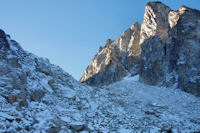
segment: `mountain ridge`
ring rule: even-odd
[[[177,11],[172,10],[167,6],[160,2],[147,2],[145,9],[144,18],[141,26],[137,26],[131,30],[132,32],[129,31],[130,28],[123,33],[117,40],[113,41],[111,45],[116,47],[111,50],[108,50],[107,43],[103,49],[104,49],[110,52],[105,53],[98,52],[84,73],[80,81],[89,85],[98,86],[109,84],[120,80],[124,77],[129,74],[133,75],[140,74],[140,81],[148,84],[157,85],[172,86],[177,83],[178,84],[177,88],[179,88],[183,90],[199,96],[200,94],[200,79],[199,75],[200,71],[200,66],[198,65],[199,59],[198,51],[200,50],[199,45],[200,34],[198,33],[200,18],[200,14],[199,10],[189,8],[185,6],[181,6]],[[184,45],[185,46],[181,45],[181,39],[178,38],[181,38],[185,40]],[[179,31],[185,30],[189,33],[184,34]],[[188,59],[183,62],[179,60],[187,59],[189,56],[191,61]],[[191,71],[186,74],[184,76],[185,71]],[[111,61],[111,63],[107,63],[104,61]],[[131,42],[134,47],[130,47]],[[192,52],[196,53],[195,57]],[[196,34],[193,30],[197,30]],[[187,51],[188,47],[191,51]],[[180,53],[185,52],[185,55]],[[182,65],[181,66],[180,62],[184,63]],[[188,73],[194,73],[191,75]],[[129,49],[127,52],[127,47]],[[191,50],[196,48],[196,50]],[[134,24],[131,26],[134,27]],[[193,68],[193,70],[189,69]]]

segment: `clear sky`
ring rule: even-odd
[[[104,46],[106,38],[115,39],[121,35],[123,31],[132,25],[135,21],[139,21],[141,23],[144,14],[145,4],[150,0],[1,0],[0,11],[0,28],[7,32],[15,40],[21,44],[24,49],[33,53],[39,56],[48,58],[54,64],[58,65],[77,79],[79,79],[85,70],[87,66],[91,63],[92,59],[100,46]],[[160,0],[173,9],[177,9],[181,5],[185,5],[193,8],[200,9],[200,0]]]

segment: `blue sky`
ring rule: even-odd
[[[144,14],[145,4],[150,0],[1,0],[0,13],[0,28],[6,31],[15,40],[21,44],[24,49],[33,53],[39,56],[48,58],[54,64],[61,66],[64,70],[68,72],[77,79],[79,79],[85,70],[87,66],[91,63],[92,59],[98,50],[99,46],[103,46],[107,38],[115,39],[121,35],[123,31],[132,25],[135,21],[139,21],[141,23]],[[164,3],[173,9],[178,9],[180,5],[185,5],[193,8],[200,9],[200,0],[163,0]]]

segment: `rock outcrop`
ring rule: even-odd
[[[0,29],[0,48],[5,47],[5,48],[9,48],[9,46],[8,42],[6,38],[7,38],[7,36],[4,31]]]
[[[141,44],[147,39],[148,39],[153,36],[158,35],[163,40],[167,40],[169,36],[169,32],[170,28],[168,19],[168,15],[170,11],[170,8],[160,2],[149,2],[146,4],[144,18],[141,27],[140,40],[140,44]]]
[[[200,48],[200,36],[199,32],[200,12],[197,10],[192,9],[187,7],[181,6],[178,11],[169,10],[169,8],[165,6],[161,3],[148,3],[146,9],[143,23],[142,24],[141,37],[145,35],[150,35],[145,37],[146,39],[141,38],[140,42],[142,50],[141,54],[141,58],[140,75],[140,80],[148,84],[156,85],[158,84],[162,85],[171,86],[176,83],[179,85],[177,87],[185,91],[190,92],[196,95],[200,96],[200,79],[199,75],[200,67]],[[149,28],[149,25],[156,25],[153,27]],[[166,15],[160,15],[164,13]],[[142,28],[147,26],[148,28]]]
[[[132,28],[127,29],[117,40],[113,41],[109,38],[106,42],[106,44],[104,47],[100,47],[98,52],[95,56],[93,60],[91,65],[89,65],[80,80],[82,82],[86,82],[87,84],[94,85],[100,85],[109,84],[113,82],[117,81],[121,79],[127,75],[127,73],[131,72],[133,74],[138,74],[139,70],[139,64],[140,48],[139,44],[140,32],[140,24],[137,22],[130,27]]]
[[[200,11],[183,6],[180,7],[178,11],[171,10],[169,7],[160,2],[148,2],[145,9],[144,19],[141,26],[137,23],[123,33],[123,35],[115,41],[108,40],[104,48],[101,47],[99,51],[93,60],[91,65],[87,69],[80,80],[90,85],[96,85],[109,84],[119,80],[128,74],[134,75],[138,73],[140,74],[140,81],[153,85],[160,85],[171,86],[177,83],[177,87],[183,90],[200,96],[200,57],[200,35],[199,31],[200,15]]]

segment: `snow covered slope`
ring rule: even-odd
[[[119,132],[123,133],[134,132],[171,132],[200,132],[200,98],[184,92],[180,90],[172,88],[168,88],[151,86],[138,82],[139,76],[138,76],[124,78],[124,80],[118,82],[102,88],[101,89],[97,88],[92,91],[90,99],[91,110],[88,110],[87,117],[88,121],[92,124],[96,130],[103,132]]]
[[[77,81],[71,76],[67,73],[63,71],[60,67],[54,65],[49,62],[48,59],[40,58],[30,53],[23,50],[20,45],[5,34],[4,31],[0,30],[0,132],[11,132],[9,133],[20,132],[22,133],[27,132],[63,132],[70,132],[78,130],[88,130],[83,122],[85,122],[84,119],[78,118],[78,122],[76,116],[82,117],[80,112],[83,108],[87,108],[85,103],[89,93],[88,92],[91,88],[83,85]]]

